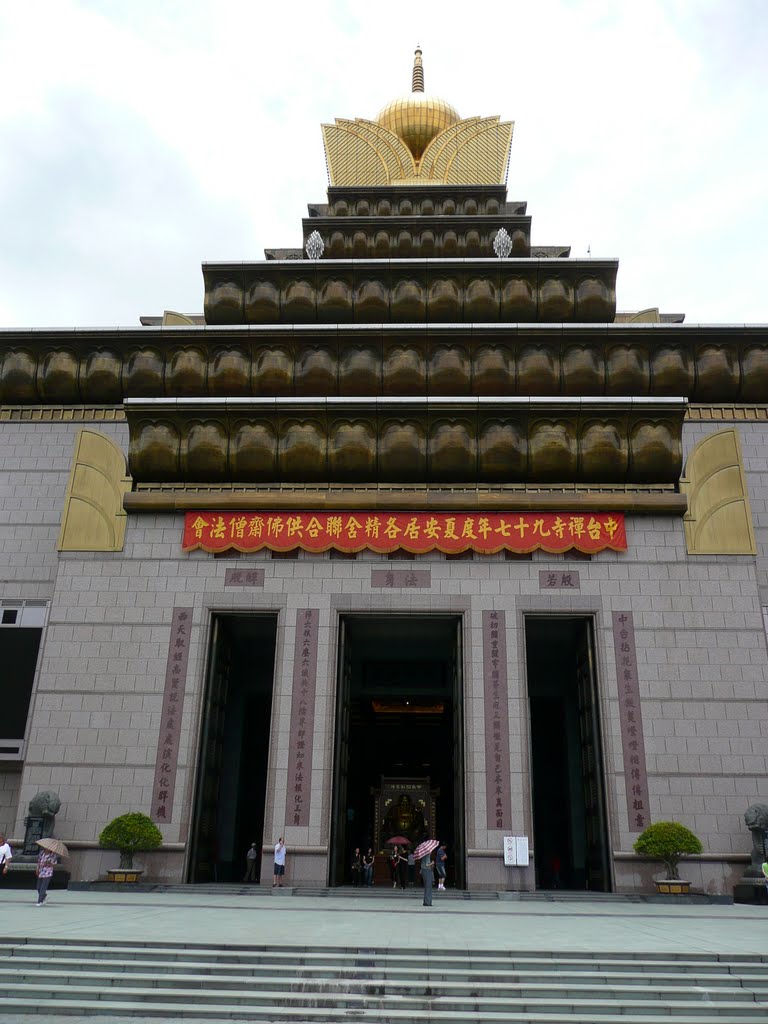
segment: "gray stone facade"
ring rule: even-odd
[[[0,598],[4,604],[33,600],[50,602],[26,733],[23,764],[0,761],[0,825],[20,840],[27,801],[40,789],[54,789],[63,799],[56,831],[73,846],[73,873],[94,879],[117,858],[95,847],[100,829],[119,812],[150,809],[172,609],[181,605],[194,608],[173,820],[161,828],[168,848],[145,859],[154,876],[176,881],[184,879],[212,613],[235,610],[277,613],[278,628],[264,835],[265,849],[283,832],[290,851],[292,881],[323,885],[327,880],[339,614],[350,612],[452,613],[462,616],[464,643],[467,880],[470,887],[535,888],[534,870],[503,868],[500,833],[486,829],[483,669],[479,637],[484,609],[506,611],[513,833],[531,834],[530,758],[523,629],[526,613],[574,613],[594,616],[609,832],[616,890],[646,889],[654,868],[631,855],[635,834],[628,829],[611,612],[633,612],[652,819],[680,819],[700,836],[706,853],[685,867],[691,882],[711,892],[730,892],[750,848],[742,817],[746,805],[765,798],[768,775],[768,662],[762,607],[768,605],[768,423],[738,423],[759,553],[753,556],[689,556],[678,517],[627,516],[628,551],[579,560],[536,552],[531,561],[506,561],[502,554],[452,561],[437,553],[417,559],[432,571],[429,590],[372,588],[370,573],[387,559],[364,551],[353,561],[301,552],[297,560],[271,559],[266,551],[235,562],[181,549],[183,514],[131,514],[123,552],[57,554],[55,547],[77,422],[2,422]],[[305,829],[285,824],[296,609],[320,609],[310,824]],[[250,564],[265,568],[264,588],[224,588],[225,569]],[[579,591],[541,591],[539,571],[551,568],[579,571]],[[690,422],[685,429],[686,448],[724,423]],[[124,423],[92,424],[125,445]]]

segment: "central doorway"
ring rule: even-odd
[[[591,617],[531,616],[525,619],[527,678],[529,700],[534,849],[537,888],[601,891],[606,892],[611,889],[599,707]]]
[[[255,870],[260,871],[263,833],[273,687],[277,616],[224,614],[214,616],[204,703],[188,876],[189,882],[240,882],[246,870],[246,853],[253,842],[259,851]]]
[[[346,616],[340,620],[332,827],[329,884],[344,885],[351,881],[350,867],[353,849],[373,847],[377,858],[376,880],[386,878],[387,829],[377,794],[383,782],[392,788],[394,804],[397,800],[398,780],[402,780],[404,795],[414,792],[414,784],[427,785],[433,794],[434,822],[424,819],[429,831],[448,845],[448,885],[465,886],[463,697],[461,643],[461,619],[454,616]]]

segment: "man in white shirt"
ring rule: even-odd
[[[7,842],[4,834],[0,833],[0,871],[3,876],[7,875],[9,862],[12,860],[12,851],[10,846]]]
[[[283,879],[285,872],[286,848],[283,841],[282,835],[275,846],[274,857],[274,868],[273,887],[283,887]]]

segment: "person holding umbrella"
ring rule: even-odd
[[[424,889],[423,902],[423,906],[428,907],[432,907],[433,871],[434,863],[431,858],[432,853],[439,845],[439,841],[432,839],[428,839],[419,844],[414,852],[414,858],[420,862],[420,866]]]
[[[37,883],[37,901],[36,906],[41,907],[47,898],[47,890],[54,872],[55,867],[58,863],[59,856],[68,856],[68,850],[64,843],[59,840],[49,837],[36,841],[36,844],[41,847],[36,869]]]
[[[386,840],[386,845],[392,846],[392,850],[388,859],[393,886],[393,888],[397,888],[399,877],[400,851],[401,845],[404,849],[409,840],[405,836],[397,835],[391,837]]]

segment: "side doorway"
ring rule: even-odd
[[[592,617],[527,616],[525,622],[527,681],[530,715],[531,775],[535,866],[538,889],[611,891],[610,850],[607,822],[598,689],[595,667]]]
[[[261,862],[274,674],[277,615],[214,615],[202,722],[188,876],[190,882],[240,882],[246,870],[246,853],[253,842],[259,850],[257,870]]]

